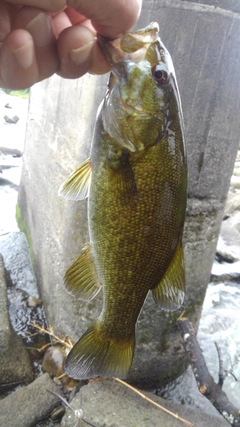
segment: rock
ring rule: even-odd
[[[32,296],[29,296],[27,299],[27,307],[31,308],[35,308],[41,306],[42,304],[41,300],[39,300],[39,299]]]
[[[9,165],[3,164],[1,164],[0,167],[1,172],[4,170],[16,167],[19,167],[19,165],[11,165],[7,164]]]
[[[235,162],[234,170],[233,171],[233,175],[239,177],[240,175],[240,165],[237,165],[237,167]]]
[[[21,157],[22,155],[22,151],[19,150],[15,148],[11,148],[2,146],[0,146],[0,152],[3,154],[7,155],[11,155],[15,157]]]
[[[64,365],[66,358],[67,354],[66,349],[58,345],[53,346],[49,347],[45,354],[43,359],[42,366],[43,371],[48,373],[52,376],[60,380],[65,390],[70,390],[81,383],[80,382],[64,374]]]
[[[29,253],[29,248],[27,240],[25,234],[21,232],[15,232],[2,236],[0,239],[0,251],[2,254],[4,261],[5,268],[8,274],[10,282],[10,285],[18,287],[32,296],[39,298],[39,294],[37,286],[36,278],[33,270],[31,261]]]
[[[26,129],[26,119],[28,112],[28,99],[17,96],[13,96],[0,91],[0,113],[2,113],[2,120],[0,120],[0,151],[2,146],[10,150],[9,152],[11,155],[11,149],[14,153],[15,149],[20,154],[23,150],[24,144],[24,140]],[[3,118],[6,114],[13,122],[13,123],[8,124]],[[7,110],[3,107],[6,103],[10,104],[12,108],[11,110]],[[17,122],[15,118],[20,118]]]
[[[43,306],[40,300],[35,299],[35,306],[31,304],[29,305],[29,300],[31,301],[34,297],[29,296],[26,292],[18,288],[12,286],[8,288],[8,300],[9,302],[8,307],[11,324],[16,333],[21,337],[26,347],[40,349],[48,343],[49,343],[49,338],[48,334],[36,333],[37,329],[32,325],[37,325],[42,328],[47,329],[47,323]]]
[[[65,412],[65,408],[62,406],[58,406],[60,407],[55,408],[52,412],[50,416],[50,419],[53,423],[60,422]]]
[[[66,353],[65,349],[59,346],[53,346],[49,348],[48,348],[44,355],[42,366],[44,372],[48,372],[51,376],[58,377],[64,374],[64,363],[66,359]]]
[[[10,324],[8,313],[7,289],[2,256],[0,255],[0,350],[1,348],[0,357],[0,387],[2,390],[10,388],[19,383],[28,383],[33,380],[34,376],[29,355],[22,342],[21,338],[15,333]],[[9,425],[7,424],[0,424],[1,425]]]
[[[13,116],[11,119],[9,116],[5,115],[4,118],[5,121],[10,124],[16,124],[18,122],[19,118],[18,116]]]
[[[59,398],[46,391],[50,390],[61,395],[61,390],[51,379],[48,374],[44,374],[27,386],[19,389],[4,399],[0,401],[0,425],[8,427],[35,427],[39,421],[47,417],[55,407],[59,405],[60,401]]]
[[[238,190],[233,191],[235,192],[231,192],[229,191],[228,195],[227,200],[224,211],[226,216],[228,216],[232,214],[236,211],[239,211],[240,209],[240,191]]]
[[[20,161],[22,160],[17,157],[13,157],[12,155],[4,155],[0,153],[0,165],[2,169],[2,170],[6,170],[11,168],[20,167],[22,162]]]
[[[232,175],[231,182],[231,186],[235,188],[236,189],[240,189],[240,176]]]
[[[220,234],[217,245],[216,252],[217,257],[220,257],[220,260],[223,261],[231,263],[235,262],[240,260],[240,247],[234,244],[235,245],[230,245],[226,244],[222,236]],[[232,235],[234,234],[233,232]]]
[[[183,427],[183,422],[174,417],[147,401],[130,389],[114,380],[105,380],[103,381],[92,381],[87,385],[82,387],[80,391],[72,401],[71,406],[76,410],[82,409],[84,418],[98,427],[128,427],[132,426],[143,427],[157,427],[161,426],[168,427]],[[166,401],[155,395],[150,393],[143,393],[149,398],[153,400],[176,415],[187,420],[198,427],[224,427],[229,425],[221,416],[217,417],[205,414],[201,411],[191,409],[185,406]],[[61,427],[70,427],[74,426],[76,422],[76,418],[73,412],[67,409],[61,423]]]
[[[217,282],[233,281],[239,283],[240,283],[240,260],[239,262],[231,263],[230,264],[226,263],[220,264],[216,262],[214,263],[212,267],[211,278],[212,281]]]
[[[0,186],[8,186],[12,189],[18,191],[18,185],[17,185],[11,181],[7,179],[1,177],[0,180]],[[0,171],[1,173],[1,169]]]
[[[220,236],[218,240],[217,248],[217,252],[223,260],[229,262],[233,262],[240,261],[240,212],[236,211],[233,215],[223,221],[221,227],[220,232]]]

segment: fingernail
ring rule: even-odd
[[[26,28],[30,33],[33,37],[34,43],[37,47],[42,47],[46,46],[51,42],[53,33],[52,30],[51,24],[51,20],[50,16],[46,15],[47,14],[41,12],[27,24]]]
[[[15,56],[17,62],[20,66],[20,67],[24,68],[24,69],[29,67],[33,62],[34,53],[34,49],[32,40],[29,40],[26,44],[14,50],[13,52]]]
[[[76,64],[80,64],[84,62],[87,58],[88,57],[94,43],[94,40],[91,41],[79,48],[70,50],[69,55],[71,60]]]

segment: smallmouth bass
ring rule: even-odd
[[[135,324],[150,289],[156,302],[163,310],[176,310],[183,302],[185,281],[182,236],[185,214],[187,186],[187,166],[184,142],[181,104],[171,57],[159,37],[157,23],[152,23],[145,29],[125,34],[120,38],[112,41],[99,36],[99,40],[112,66],[108,90],[98,112],[90,156],[61,186],[59,194],[69,199],[80,200],[88,196],[88,220],[90,243],[86,244],[80,256],[67,271],[65,277],[65,287],[73,296],[87,301],[93,299],[103,287],[103,308],[99,317],[74,346],[66,359],[65,372],[74,379],[85,379],[101,376],[125,378],[131,366],[135,348]]]

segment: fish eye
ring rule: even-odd
[[[168,80],[168,75],[166,71],[161,68],[161,65],[154,65],[152,68],[152,75],[155,81],[159,84],[163,84],[167,82]]]

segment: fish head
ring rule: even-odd
[[[176,114],[181,113],[181,108],[173,64],[170,55],[160,39],[158,32],[158,24],[152,23],[146,28],[133,33],[123,34],[121,38],[114,40],[109,40],[100,36],[99,40],[112,66],[112,73],[110,77],[109,88],[105,98],[102,110],[103,124],[105,129],[118,143],[131,152],[140,151],[156,144],[165,134],[171,120]]]

